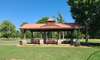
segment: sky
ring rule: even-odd
[[[24,22],[32,23],[36,23],[37,21],[43,17],[44,17],[46,16],[51,17],[59,15],[57,14],[60,13],[64,16],[65,22],[71,23],[74,22],[73,18],[72,18],[70,10],[70,6],[68,6],[68,3],[67,5],[66,0],[0,0],[0,23],[5,20],[9,20],[10,21],[14,24],[15,24],[17,28],[20,28],[20,25]]]

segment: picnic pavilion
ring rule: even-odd
[[[23,33],[25,33],[26,31],[31,31],[33,37],[34,36],[34,32],[38,32],[41,33],[41,37],[40,37],[41,39],[40,39],[40,44],[45,44],[45,43],[57,43],[58,44],[58,43],[61,43],[61,40],[64,40],[65,39],[65,34],[66,34],[66,32],[70,32],[72,36],[74,31],[74,30],[79,30],[80,29],[80,26],[78,24],[75,24],[75,23],[58,23],[51,19],[48,19],[48,21],[45,23],[44,24],[26,24],[22,26],[22,25],[20,29],[21,29],[21,31],[23,31]],[[50,38],[48,37],[48,34],[49,32],[57,32],[58,33],[58,39],[55,40],[55,41],[53,39],[52,37]],[[24,39],[26,39],[26,35],[24,34]],[[71,41],[73,38],[70,38]],[[61,31],[63,34],[61,34]],[[35,39],[35,38],[32,38],[32,39]],[[51,35],[53,35],[53,33]],[[49,41],[47,42],[47,41]],[[61,38],[62,37],[62,38]],[[55,41],[56,41],[56,42]],[[60,41],[60,42],[59,42]]]

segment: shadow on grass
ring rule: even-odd
[[[83,46],[94,47],[100,47],[100,42],[96,43],[90,42],[86,43],[84,42],[80,42],[80,45]],[[69,41],[63,41],[62,44],[71,44],[71,42]]]
[[[100,46],[100,43],[95,43],[87,42],[89,43],[81,42],[80,41],[80,45],[83,46],[95,47],[96,47]]]

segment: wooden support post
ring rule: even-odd
[[[24,39],[26,39],[26,31],[24,29]]]
[[[23,39],[24,40],[20,41],[20,45],[26,45],[27,44],[26,37],[26,31],[24,29],[23,35],[24,33],[23,38]]]
[[[44,45],[46,43],[47,35],[46,37],[46,32],[43,32],[44,36],[43,34]]]
[[[62,36],[63,40],[65,35],[64,36],[64,32],[65,34],[64,30],[62,33],[63,37]]]
[[[61,40],[59,39],[61,39],[60,30],[58,33],[58,37],[57,44],[61,44]]]
[[[40,31],[41,35],[40,40],[40,44],[44,44],[44,38],[43,33],[44,32]]]

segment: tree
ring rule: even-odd
[[[16,29],[15,25],[10,22],[11,21],[6,20],[2,22],[0,28],[1,33],[1,37],[8,38],[15,37],[16,35]]]
[[[76,20],[74,21],[82,26],[82,27],[86,27],[84,28],[83,28],[83,32],[85,32],[86,38],[86,42],[88,42],[88,36],[90,33],[94,33],[92,32],[96,30],[97,33],[97,30],[100,30],[100,26],[99,28],[100,24],[100,19],[99,21],[100,15],[100,0],[68,0],[68,4],[70,5],[71,9],[72,17]],[[93,28],[94,26],[94,30]]]
[[[41,19],[36,22],[38,23],[46,23],[49,18],[50,17],[42,17]]]
[[[58,23],[64,23],[64,18],[62,14],[60,13],[59,12],[57,18],[56,16],[52,17],[56,19]]]

